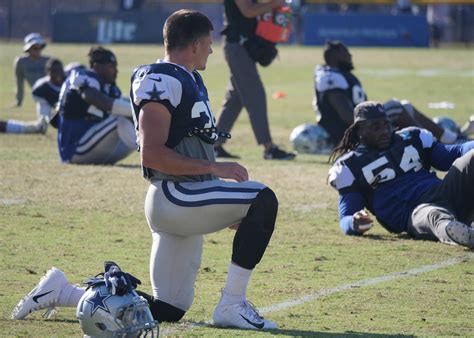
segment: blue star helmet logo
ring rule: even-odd
[[[92,306],[91,312],[91,316],[93,316],[95,312],[99,309],[101,309],[109,313],[111,313],[110,312],[106,303],[105,302],[107,299],[111,297],[111,295],[102,295],[100,289],[98,289],[95,294],[92,298],[86,300],[86,302],[90,303]]]

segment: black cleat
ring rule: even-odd
[[[231,154],[226,151],[222,146],[218,146],[214,148],[215,156],[221,158],[236,159],[240,159],[240,156]]]
[[[296,156],[296,154],[292,152],[287,152],[281,149],[277,146],[273,145],[270,149],[265,151],[264,154],[264,159],[271,160],[293,160]]]

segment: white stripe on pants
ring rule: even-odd
[[[70,162],[77,164],[112,164],[121,160],[130,154],[136,147],[133,141],[135,138],[135,130],[132,122],[126,118],[112,115],[103,121],[90,128],[81,138],[73,156]]]

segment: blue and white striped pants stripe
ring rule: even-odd
[[[129,155],[136,147],[134,142],[135,134],[133,123],[129,120],[123,117],[118,117],[112,115],[100,123],[96,124],[87,131],[80,140],[76,148],[75,153],[70,162],[77,164],[112,164],[117,162]]]

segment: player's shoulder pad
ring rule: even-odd
[[[343,75],[339,72],[329,67],[325,66],[317,66],[315,72],[315,86],[318,91],[322,92],[334,89],[340,89],[344,90],[348,88],[349,84]]]
[[[168,100],[173,107],[176,107],[180,104],[182,96],[182,83],[176,76],[175,65],[167,63],[155,63],[157,64],[145,65],[137,68],[132,76],[132,87],[134,104],[139,105],[142,100],[157,101]]]
[[[351,186],[355,180],[355,178],[349,167],[344,162],[352,156],[353,156],[354,152],[350,152],[342,156],[336,161],[329,171],[328,181],[332,187],[338,190]]]
[[[94,88],[100,91],[101,87],[97,74],[94,71],[86,69],[74,69],[71,73],[68,79],[71,89],[77,90],[85,88]]]
[[[421,141],[423,148],[431,148],[436,140],[432,133],[429,131],[425,129],[416,127],[408,127],[396,132],[398,135],[405,139],[410,138],[418,139]]]
[[[50,79],[49,76],[45,76],[40,78],[33,84],[32,91],[34,95],[34,92],[44,85],[48,83]]]

